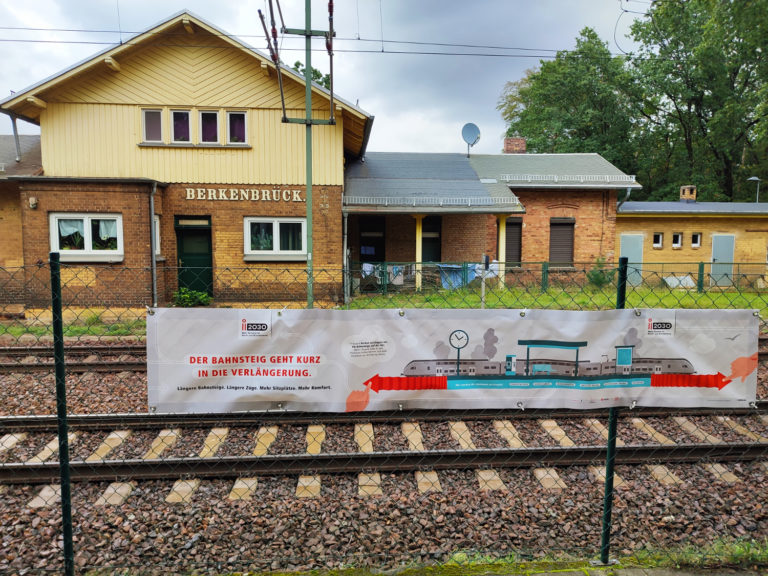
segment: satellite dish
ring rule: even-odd
[[[473,123],[468,123],[463,126],[462,131],[462,136],[463,140],[467,143],[467,155],[469,158],[469,148],[475,145],[479,141],[480,137],[480,131],[478,127]]]

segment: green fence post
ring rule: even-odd
[[[704,263],[700,261],[698,265],[697,288],[697,293],[703,293],[704,289]]]
[[[614,486],[616,441],[618,417],[618,407],[609,408],[608,437],[604,497],[600,559],[600,563],[606,566],[609,562],[610,542],[612,519],[612,509]],[[617,292],[616,309],[624,309],[626,304],[626,294],[628,261],[628,257],[620,257],[619,262],[619,268]]]
[[[386,262],[382,262],[378,267],[378,274],[381,294],[387,294],[388,274],[388,267]]]
[[[68,429],[66,395],[66,380],[64,350],[60,263],[60,255],[56,252],[50,253],[51,277],[52,324],[54,344],[54,353],[59,452],[61,496],[62,526],[64,559],[64,573],[68,576],[74,575],[74,558],[70,469],[69,462]]]
[[[549,263],[545,261],[542,265],[542,277],[541,281],[542,287],[541,285],[542,292],[548,291],[548,279]]]

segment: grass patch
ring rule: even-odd
[[[634,565],[646,567],[687,568],[708,568],[731,567],[756,568],[768,566],[768,538],[761,539],[741,539],[733,541],[719,540],[705,547],[689,545],[682,546],[678,548],[658,550],[645,550],[637,552],[633,557],[622,559],[622,565]]]
[[[616,289],[612,286],[598,288],[588,286],[567,289],[552,287],[542,291],[539,287],[494,287],[487,290],[483,301],[479,291],[465,288],[450,290],[435,289],[418,292],[398,292],[362,294],[353,298],[346,307],[351,309],[404,308],[480,308],[484,300],[485,308],[528,309],[596,310],[614,309],[616,305]],[[768,317],[768,293],[716,291],[702,292],[656,288],[627,288],[625,308],[642,308],[733,309],[758,309],[762,317]]]

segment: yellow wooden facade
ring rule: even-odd
[[[257,183],[299,185],[306,184],[306,125],[284,123],[276,69],[272,62],[189,14],[181,14],[156,28],[32,88],[2,106],[20,117],[40,124],[42,157],[46,177],[78,177],[149,178],[164,182]],[[353,106],[337,104],[335,126],[313,126],[313,184],[343,186],[344,155],[362,152],[367,125],[373,119]],[[219,146],[199,146],[193,137],[188,145],[171,144],[170,112],[176,108],[190,111],[190,133],[197,134],[199,111],[219,111]],[[302,77],[284,71],[283,80],[287,117],[305,118],[305,88]],[[224,139],[226,111],[246,112],[247,145],[229,146]],[[143,145],[142,109],[157,109],[163,113],[163,143]],[[313,87],[313,119],[329,119],[330,100],[326,91]]]

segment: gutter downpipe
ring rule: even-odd
[[[343,247],[342,245],[343,253],[343,278],[344,302],[346,306],[349,303],[350,295],[350,276],[348,252],[348,213],[343,212]]]
[[[20,141],[17,127],[16,118],[15,114],[9,114],[11,121],[12,125],[12,129],[14,137],[16,150],[16,156],[15,160],[18,164],[21,160],[21,154]]]
[[[157,308],[157,273],[155,228],[154,224],[155,202],[155,196],[157,189],[157,181],[153,181],[149,198],[149,208],[150,240],[151,262],[151,280],[152,302],[152,307]]]
[[[619,202],[616,208],[617,212],[625,202],[629,200],[631,192],[631,188],[628,187],[626,190],[626,194],[624,199]]]

